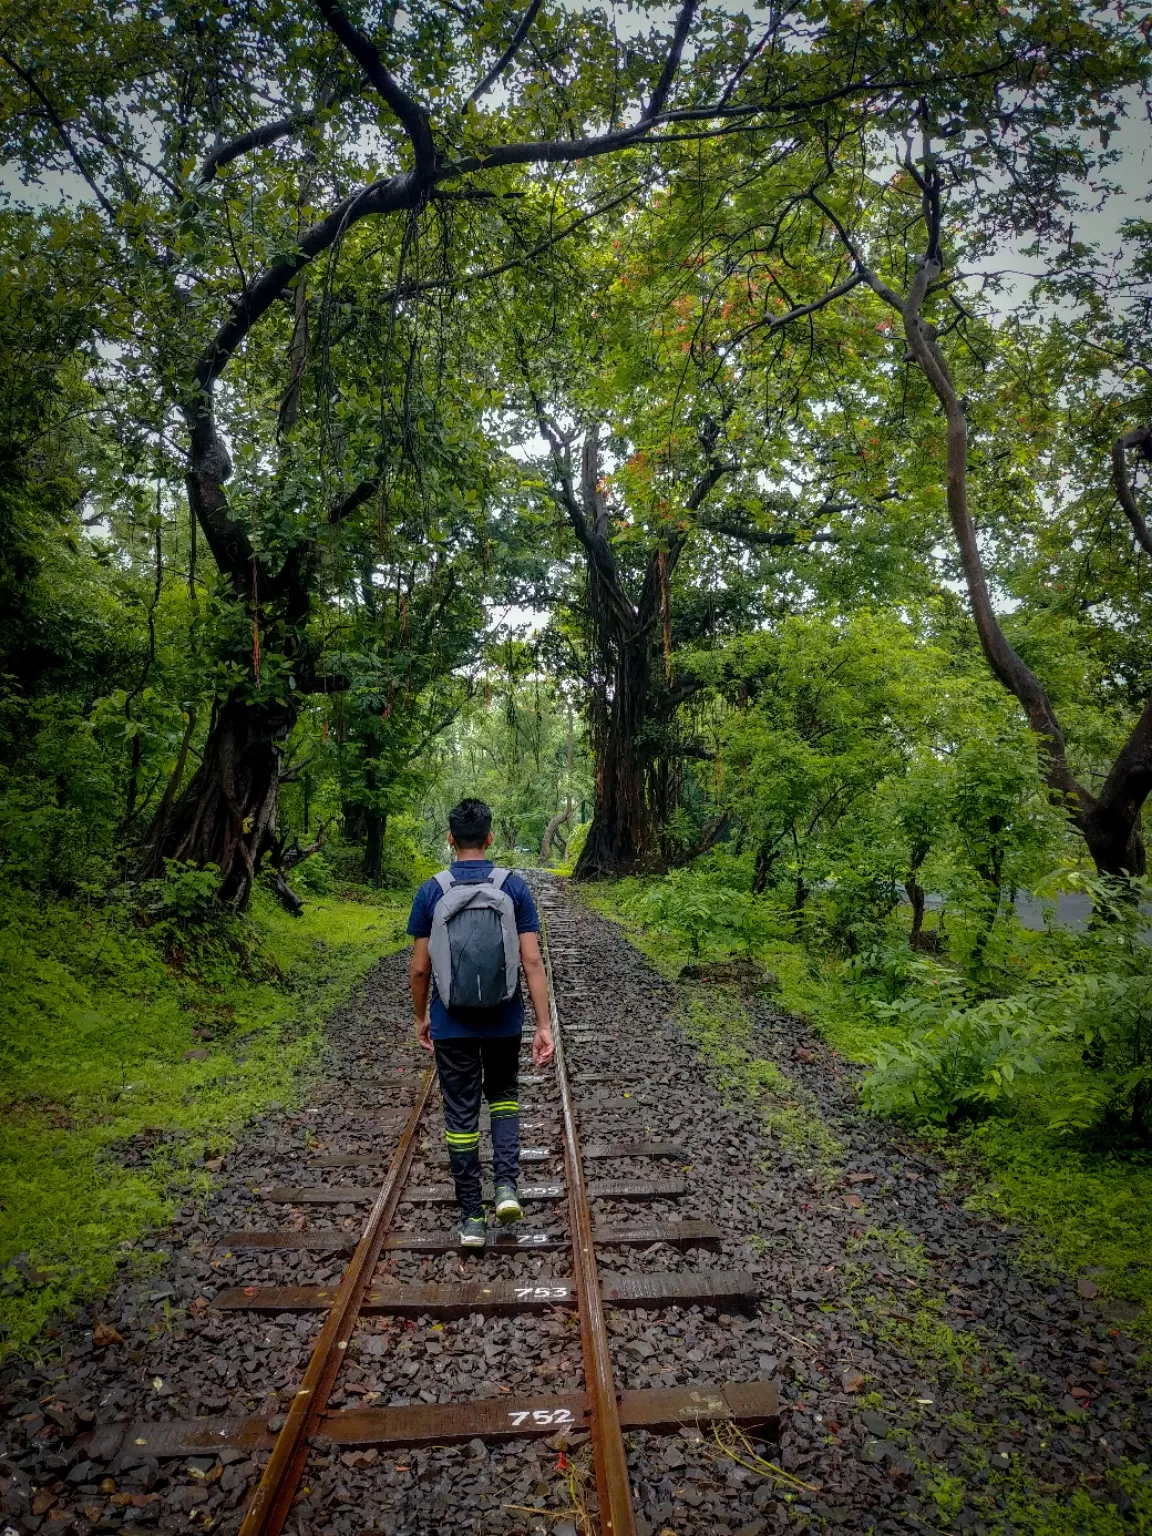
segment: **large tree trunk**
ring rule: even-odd
[[[565,808],[554,815],[548,822],[541,844],[538,863],[542,866],[546,866],[551,855],[552,845],[557,836],[560,825],[571,820],[572,810],[570,799]]]
[[[593,741],[596,767],[592,824],[572,875],[576,880],[594,880],[631,874],[651,861],[658,847],[661,810],[650,793],[653,778],[652,741],[654,721],[651,717],[650,670],[647,646],[622,643],[610,686],[600,687],[593,701]]]
[[[220,870],[220,897],[242,911],[247,906],[262,860],[275,838],[279,797],[279,772],[282,749],[296,719],[295,708],[278,701],[254,702],[247,692],[235,691],[220,706],[210,726],[199,768],[184,791],[153,828],[154,837],[140,872],[144,878],[163,875],[168,860],[190,863],[201,868],[214,864]]]
[[[374,887],[379,888],[382,882],[383,864],[383,854],[387,823],[387,814],[377,810],[367,810],[364,815],[365,829],[365,849],[363,867],[365,879]]]
[[[574,480],[569,438],[564,438],[537,402],[537,422],[550,447],[557,473],[556,493],[587,559],[586,609],[591,657],[591,716],[596,773],[592,825],[572,875],[576,880],[613,878],[652,864],[658,853],[662,826],[675,803],[679,785],[670,751],[677,702],[656,661],[657,623],[662,616],[665,661],[671,650],[670,582],[688,535],[686,518],[649,556],[641,592],[635,603],[624,586],[611,544],[608,507],[600,471],[598,427],[588,429],[581,451],[579,491]],[[715,459],[715,432],[702,441],[710,464],[684,502],[687,512],[694,513],[728,467]]]

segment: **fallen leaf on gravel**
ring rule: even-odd
[[[102,1349],[114,1344],[121,1344],[125,1341],[116,1328],[106,1323],[100,1323],[93,1329],[92,1340],[94,1347]]]
[[[862,1209],[864,1203],[860,1197],[854,1194],[850,1193],[844,1197],[846,1205],[854,1209]]]
[[[183,1052],[183,1059],[189,1061],[204,1061],[208,1059],[210,1053],[207,1049],[201,1048],[194,1048]]]
[[[846,1182],[850,1184],[862,1184],[876,1181],[877,1175],[872,1172],[858,1172],[856,1173],[849,1173],[846,1177]]]
[[[862,1373],[846,1369],[842,1374],[841,1380],[842,1388],[845,1392],[856,1393],[864,1386],[866,1378]]]
[[[214,1173],[219,1171],[223,1167],[224,1161],[223,1157],[206,1160],[204,1165],[207,1170]]]

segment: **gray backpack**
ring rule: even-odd
[[[435,876],[443,894],[434,908],[429,950],[438,996],[448,1008],[493,1008],[515,996],[519,975],[519,945],[513,900],[503,888],[510,871],[495,867],[484,881],[456,883],[450,869]]]

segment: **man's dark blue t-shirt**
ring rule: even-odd
[[[523,1027],[525,1009],[519,981],[514,997],[494,1009],[449,1009],[440,1001],[433,978],[430,1007],[431,1033],[433,1040],[507,1037],[519,1034]],[[434,877],[420,887],[412,906],[407,931],[412,938],[428,938],[431,933],[434,908],[444,893]],[[532,895],[526,883],[511,872],[502,887],[514,904],[517,933],[539,932],[539,919]],[[495,867],[489,859],[476,860],[457,860],[450,868],[455,883],[484,881]]]

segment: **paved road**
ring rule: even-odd
[[[1055,926],[1076,932],[1084,931],[1088,926],[1092,910],[1091,898],[1084,893],[1061,893],[1056,901]],[[1033,931],[1042,931],[1045,926],[1045,913],[1050,903],[1044,903],[1027,893],[1018,893],[1016,900],[1016,913],[1023,927]],[[925,901],[928,909],[937,910],[944,904],[943,897],[930,894]],[[1146,904],[1142,909],[1152,922],[1152,904]]]

